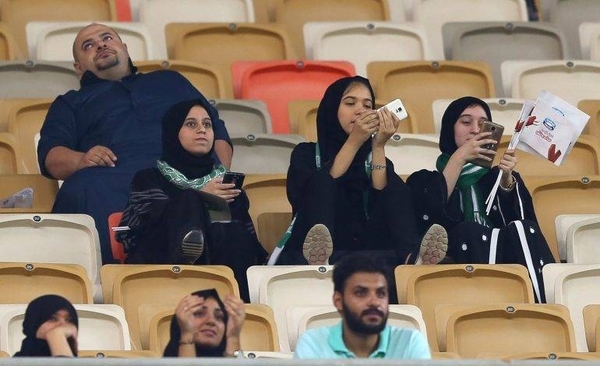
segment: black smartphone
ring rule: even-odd
[[[484,121],[480,130],[480,132],[491,132],[492,134],[485,139],[494,139],[497,143],[483,144],[482,148],[490,150],[497,151],[504,129],[504,126],[498,124],[491,121]],[[483,159],[476,159],[472,161],[472,163],[486,168],[491,168],[494,160],[492,155],[492,160],[488,161]]]
[[[223,179],[222,183],[234,183],[236,189],[240,189],[242,188],[245,177],[245,173],[235,172],[226,172],[223,177]]]

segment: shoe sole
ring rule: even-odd
[[[333,251],[333,245],[330,233],[326,226],[321,224],[317,224],[310,229],[305,239],[303,246],[303,255],[309,265],[327,265],[329,257],[330,257]]]
[[[448,247],[448,239],[446,230],[441,225],[433,224],[427,231],[422,240],[421,243],[419,254],[416,264],[436,264],[445,258]]]
[[[182,242],[182,251],[184,256],[184,260],[188,263],[192,264],[196,262],[201,256],[203,252],[204,248],[204,238],[202,233],[194,230],[185,236]]]

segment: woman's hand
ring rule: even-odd
[[[354,126],[350,134],[349,139],[353,139],[360,142],[359,145],[361,145],[371,137],[378,129],[380,124],[379,117],[376,110],[368,110],[359,116],[355,122],[354,121]]]
[[[509,149],[511,150],[506,150],[498,166],[502,171],[502,178],[501,185],[504,187],[508,187],[512,185],[513,181],[512,173],[517,164],[517,158],[515,154],[515,149]]]
[[[228,342],[232,338],[239,339],[240,334],[242,329],[242,325],[245,318],[245,311],[244,304],[241,299],[232,295],[228,295],[224,298],[223,302],[225,306],[225,309],[228,315],[228,321],[226,327],[226,335]]]
[[[62,356],[73,357],[78,347],[77,342],[78,332],[77,328],[73,323],[67,322],[50,330],[44,335],[52,356]]]
[[[193,341],[195,334],[198,330],[194,325],[194,311],[203,305],[205,300],[203,297],[192,295],[186,295],[178,304],[175,310],[175,314],[178,322],[181,333],[181,340],[184,341],[189,342]]]
[[[497,144],[498,142],[492,139],[488,138],[492,133],[490,132],[482,132],[467,141],[460,147],[455,151],[453,155],[459,156],[464,163],[470,162],[476,159],[481,159],[489,161],[493,160],[496,153],[494,150],[487,149],[483,147],[483,145],[492,144]]]
[[[376,111],[379,121],[379,126],[376,134],[373,139],[373,147],[383,147],[389,140],[396,131],[400,121],[397,116],[392,113],[386,108],[381,109]]]
[[[201,190],[201,191],[215,195],[220,197],[224,199],[229,203],[233,201],[242,191],[234,188],[236,184],[232,183],[222,183],[223,177],[216,177],[207,183]]]

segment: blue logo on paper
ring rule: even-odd
[[[557,124],[549,118],[545,118],[543,121],[543,125],[547,128],[552,131],[557,127]]]
[[[555,107],[552,107],[552,111],[553,110],[557,113],[564,117],[565,115],[561,110]]]

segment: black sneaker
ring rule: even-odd
[[[194,264],[201,256],[203,252],[204,248],[204,236],[201,230],[192,230],[183,237],[182,243],[182,250],[184,258],[185,263],[190,264]]]

